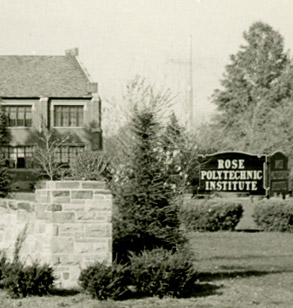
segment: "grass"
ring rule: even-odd
[[[195,252],[197,261],[195,265],[199,272],[199,280],[194,289],[194,297],[183,299],[176,299],[168,298],[162,299],[154,298],[134,299],[122,301],[107,301],[103,302],[91,299],[88,295],[80,293],[76,294],[68,293],[58,294],[42,297],[34,297],[14,300],[6,298],[5,291],[0,291],[0,307],[10,308],[20,306],[24,308],[32,307],[37,308],[67,307],[74,308],[134,308],[157,307],[165,308],[190,307],[208,308],[212,307],[223,308],[238,307],[248,308],[255,307],[264,308],[278,307],[292,307],[293,297],[291,290],[293,282],[293,235],[288,233],[242,232],[217,232],[215,233],[190,233],[189,236],[191,245]]]
[[[195,266],[199,273],[197,283],[194,289],[194,297],[182,299],[163,298],[165,299],[152,298],[134,299],[122,301],[99,301],[91,299],[88,295],[81,293],[76,294],[71,292],[57,293],[43,297],[34,297],[13,300],[6,297],[6,292],[0,289],[0,307],[9,308],[15,307],[32,308],[51,308],[59,307],[82,308],[175,308],[179,307],[188,308],[251,308],[255,307],[262,308],[270,308],[277,307],[292,308],[293,296],[292,288],[293,282],[293,235],[288,233],[279,233],[253,232],[256,226],[251,219],[251,214],[253,210],[253,204],[246,199],[244,216],[238,229],[252,232],[221,232],[209,233],[192,232],[188,234],[191,246],[196,256]]]

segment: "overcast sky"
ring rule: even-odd
[[[262,21],[268,23],[282,34],[285,40],[285,49],[293,49],[293,0],[287,0],[49,0],[0,0],[1,15],[0,20],[0,55],[63,55],[66,49],[78,47],[81,60],[87,68],[93,79],[99,83],[100,94],[103,100],[118,98],[124,86],[134,75],[139,74],[148,78],[159,86],[171,87],[173,92],[177,97],[177,111],[182,109],[187,84],[188,68],[188,39],[192,34],[193,61],[194,114],[197,121],[211,114],[213,107],[209,101],[212,91],[219,86],[219,81],[231,54],[236,53],[243,42],[242,34],[254,21]]]

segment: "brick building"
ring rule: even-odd
[[[64,146],[58,150],[56,154],[62,163],[70,160],[81,151],[85,149],[98,150],[102,148],[101,120],[101,101],[97,89],[97,83],[93,82],[78,57],[78,48],[66,50],[65,55],[59,56],[0,56],[0,104],[7,116],[9,129],[11,133],[11,143],[1,149],[10,168],[15,169],[26,169],[33,168],[33,156],[34,148],[37,142],[33,136],[42,130],[43,125],[50,129],[54,128],[58,133],[65,135],[69,133],[73,136],[74,142]]]

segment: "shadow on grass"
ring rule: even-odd
[[[242,270],[238,271],[229,271],[212,273],[210,272],[204,272],[198,273],[198,276],[197,276],[200,281],[211,281],[227,279],[239,277],[241,278],[265,276],[266,275],[283,273],[288,271],[277,270],[273,271],[272,270],[268,271],[250,270]]]
[[[218,290],[222,288],[222,286],[221,286],[209,283],[197,283],[193,292],[187,297],[205,297],[213,295],[220,295],[223,293]]]
[[[59,289],[55,288],[50,290],[50,295],[58,296],[62,297],[73,296],[78,294],[82,292],[81,290],[75,289]]]

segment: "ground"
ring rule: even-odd
[[[82,308],[157,308],[185,308],[255,308],[271,308],[276,307],[291,308],[293,304],[293,294],[292,290],[293,280],[293,235],[289,233],[269,232],[254,232],[256,227],[251,219],[253,205],[248,202],[245,207],[245,215],[239,229],[246,231],[228,232],[193,232],[188,234],[191,246],[196,256],[195,266],[198,271],[198,280],[194,287],[194,294],[191,298],[181,299],[164,298],[166,299],[151,298],[135,299],[120,301],[97,301],[82,293],[73,294],[67,293],[53,295],[42,297],[34,297],[22,299],[7,299],[5,291],[0,291],[0,307],[7,308],[17,307],[30,308],[46,308],[59,307]]]

